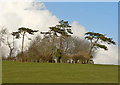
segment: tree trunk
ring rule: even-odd
[[[62,36],[60,36],[60,51],[62,48]]]
[[[62,36],[60,36],[60,46],[61,58],[63,53],[62,44],[63,44],[62,41]]]
[[[88,54],[90,55],[88,56],[91,56],[92,50],[94,46],[91,46],[91,47]]]
[[[8,39],[8,36],[7,39],[7,44],[10,50],[9,55],[10,60],[11,58],[14,47],[14,37],[13,40],[13,47],[11,47],[11,45]]]
[[[11,58],[13,49],[10,49],[9,57]]]
[[[92,45],[89,51],[88,56],[89,54],[89,59],[87,59],[87,63],[88,65],[91,57],[92,50],[94,47],[94,45]]]
[[[67,38],[67,45],[65,51],[66,54],[67,51],[69,46],[68,45],[69,44],[68,37]]]
[[[52,57],[53,55],[55,59],[55,47],[56,49],[55,44],[55,35],[53,33],[53,40],[52,47],[53,45],[52,50]]]
[[[23,53],[24,44],[24,40],[25,32],[23,33],[22,44],[21,52],[22,58],[24,56]]]

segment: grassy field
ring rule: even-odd
[[[2,64],[2,82],[5,83],[117,83],[118,81],[118,66],[110,65],[97,65],[79,64],[63,64],[45,63],[23,63],[17,62],[3,61]]]

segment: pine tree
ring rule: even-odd
[[[113,38],[109,38],[102,34],[98,33],[90,32],[88,32],[84,34],[86,35],[85,38],[85,39],[89,40],[91,44],[91,45],[88,55],[89,53],[90,58],[93,58],[92,52],[94,48],[97,49],[97,48],[101,48],[105,50],[108,50],[107,46],[106,46],[100,43],[104,43],[103,42],[108,44],[112,44],[115,45],[115,42],[111,39]]]
[[[24,56],[23,53],[24,45],[24,41],[26,33],[33,35],[34,35],[35,32],[38,32],[38,30],[33,30],[28,28],[22,27],[20,29],[19,27],[17,32],[12,32],[12,35],[16,37],[17,39],[21,38],[20,36],[22,36],[22,45],[21,50],[21,55]]]

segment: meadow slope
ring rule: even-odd
[[[25,63],[9,61],[3,61],[2,64],[2,82],[5,83],[117,83],[118,81],[118,66],[114,65],[101,65],[77,64],[64,64],[46,63]]]

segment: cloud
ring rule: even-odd
[[[23,27],[31,28],[35,30],[35,29],[41,31],[46,31],[50,28],[47,27],[55,25],[58,23],[58,19],[57,17],[52,15],[51,12],[48,11],[45,6],[44,3],[37,2],[33,2],[33,0],[28,1],[30,2],[18,1],[2,1],[0,4],[0,11],[1,9],[0,16],[0,24],[1,28],[3,26],[7,27],[7,28],[10,33],[16,31],[17,31],[18,28]],[[19,49],[21,46],[21,38],[20,40],[15,40],[17,41],[17,45]],[[28,42],[27,38],[25,41],[25,45],[28,45],[29,40]],[[29,34],[28,37],[31,37]],[[38,34],[40,34],[39,32]]]
[[[42,31],[46,31],[50,28],[47,27],[54,26],[59,23],[57,22],[59,21],[57,17],[53,15],[52,14],[49,10],[47,10],[44,4],[44,3],[37,2],[33,2],[33,0],[29,0],[29,2],[19,1],[13,1],[15,2],[7,1],[2,1],[0,4],[0,11],[1,9],[0,16],[0,26],[4,26],[7,27],[10,33],[17,30],[20,27],[26,27],[39,30]],[[105,51],[101,49],[100,48],[97,52],[96,57],[94,60],[96,64],[117,64],[118,58],[118,47],[116,46],[111,45],[109,46],[108,47],[109,51]],[[71,25],[72,25],[72,29],[74,34],[73,35],[82,38],[80,39],[84,39],[84,33],[88,32],[87,31],[84,26],[80,25],[77,21],[73,21]],[[16,44],[20,51],[21,44],[21,40],[16,40]],[[8,51],[5,47],[3,50],[2,48],[3,54],[7,55],[6,56],[9,54],[5,54],[6,52],[9,53],[9,49]],[[25,45],[27,46],[29,42],[28,40],[25,40]],[[28,37],[31,37],[29,34]]]
[[[96,56],[94,60],[96,64],[113,64],[118,65],[118,46],[114,45],[105,45],[108,47],[108,51],[104,51],[103,49],[98,49]]]
[[[72,23],[72,27],[73,35],[79,37],[83,39],[84,37],[84,35],[87,31],[84,26],[80,25],[77,21],[73,21]]]
[[[28,27],[34,29],[39,29],[40,31],[47,30],[49,26],[53,25],[53,24],[55,25],[58,21],[57,17],[52,15],[47,9],[45,9],[45,7],[43,3],[37,2],[39,3],[27,2],[9,2],[5,1],[7,2],[2,2],[0,3],[0,7],[2,11],[0,14],[0,22],[3,22],[0,25],[6,25],[4,26],[8,27],[9,31],[13,31],[18,30],[16,29],[22,26]],[[42,10],[40,9],[44,9],[45,10]]]

